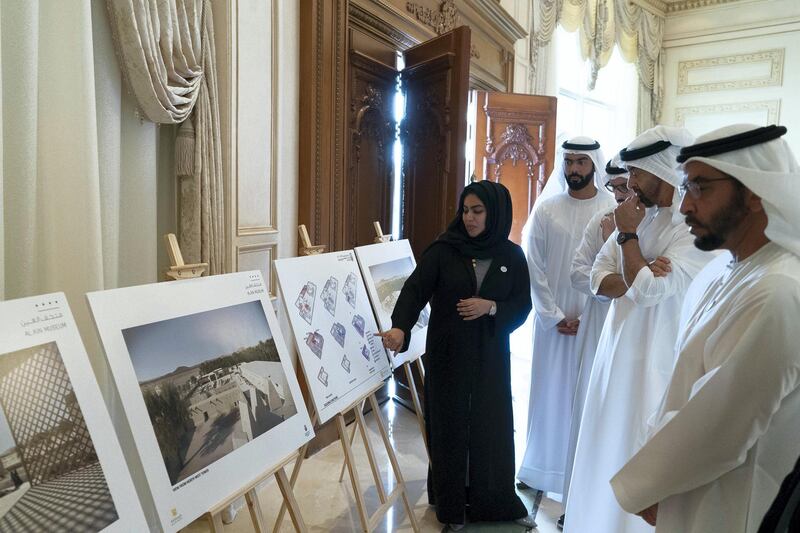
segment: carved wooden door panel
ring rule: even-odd
[[[458,198],[465,184],[465,162],[466,124],[469,83],[470,33],[469,27],[463,26],[441,36],[409,49],[405,53],[405,68],[401,74],[402,86],[406,100],[406,112],[401,131],[403,143],[402,225],[401,234],[408,239],[417,257],[446,227],[455,214]]]
[[[487,179],[504,184],[511,193],[514,217],[510,239],[519,244],[521,240],[521,231],[535,200],[553,169],[556,129],[556,98],[552,97],[478,91],[477,95],[475,143],[475,174],[478,179]]]
[[[348,169],[347,190],[344,196],[345,247],[350,248],[372,243],[375,236],[373,222],[378,220],[383,228],[391,228],[392,179],[393,175],[392,152],[395,135],[395,125],[393,106],[398,74],[396,70],[365,54],[352,50],[350,54],[349,87],[350,103],[348,131]]]

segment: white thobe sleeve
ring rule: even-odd
[[[795,282],[776,276],[768,283],[762,283],[753,294],[726,314],[715,331],[707,340],[702,352],[681,352],[669,389],[662,405],[659,427],[649,440],[610,481],[617,500],[626,511],[636,513],[673,495],[687,492],[711,482],[744,463],[749,450],[767,430],[784,397],[800,386],[800,356],[797,349],[800,337],[796,322],[800,312],[800,290]],[[688,385],[675,387],[687,375],[697,375],[696,367],[708,360],[715,366],[692,384],[689,400],[685,398]]]
[[[674,295],[685,292],[694,277],[712,256],[699,253],[693,243],[694,238],[687,230],[678,232],[672,236],[672,240],[661,255],[669,259],[672,270],[665,277],[655,277],[649,266],[645,265],[640,269],[625,295],[636,304],[643,307],[653,306]]]
[[[598,292],[602,280],[609,275],[614,274],[620,274],[619,247],[615,241],[616,232],[614,232],[610,238],[603,244],[592,265],[589,280],[589,287],[592,294],[599,297]]]
[[[592,292],[590,280],[593,265],[598,254],[604,243],[602,239],[602,230],[599,224],[601,218],[593,217],[589,224],[585,230],[581,242],[577,248],[571,264],[570,275],[571,283],[573,288],[583,293],[604,301],[609,301],[610,299],[604,296],[596,295]]]
[[[527,259],[531,283],[531,291],[533,304],[538,318],[546,329],[554,327],[566,317],[556,303],[546,275],[546,262],[547,252],[546,241],[548,230],[543,214],[545,210],[540,208],[533,213],[532,226],[529,237],[529,244],[527,252]]]

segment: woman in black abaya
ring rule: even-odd
[[[510,375],[509,334],[524,322],[531,309],[530,286],[526,259],[520,247],[508,240],[512,222],[512,205],[508,190],[498,183],[479,181],[466,186],[460,198],[459,213],[440,237],[428,247],[402,289],[392,316],[393,328],[382,334],[384,345],[392,351],[407,350],[411,332],[420,312],[429,301],[431,305],[425,356],[425,419],[432,465],[428,477],[429,502],[436,507],[437,519],[457,531],[467,521],[515,521],[530,527],[536,526],[513,488],[515,475]]]

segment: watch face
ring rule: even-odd
[[[622,244],[631,239],[636,238],[636,234],[632,233],[618,233],[616,240],[618,244]]]

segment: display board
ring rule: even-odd
[[[381,330],[386,331],[392,327],[391,315],[405,281],[417,266],[408,240],[401,240],[358,247],[354,250],[361,268],[367,290]],[[411,337],[408,350],[394,355],[392,363],[395,369],[408,361],[412,361],[424,353],[431,306],[426,305],[421,312],[417,321],[411,332]]]
[[[374,336],[378,329],[355,256],[351,250],[324,254],[277,260],[275,264],[281,290],[311,394],[320,422],[325,422],[369,392],[376,384],[391,376],[391,367],[380,337]]]
[[[260,272],[254,271],[89,293],[87,297],[135,442],[162,527],[168,531],[176,531],[257,479],[313,437],[313,430],[283,338]]]
[[[49,531],[83,531],[88,532],[147,531],[147,524],[103,398],[64,294],[56,293],[0,303],[0,531],[28,532]]]

